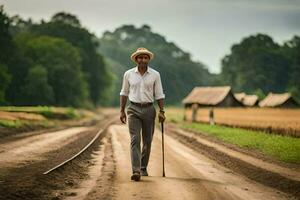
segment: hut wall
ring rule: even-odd
[[[242,103],[235,99],[232,93],[228,93],[228,95],[217,105],[215,106],[220,107],[242,107],[243,105]]]
[[[277,107],[286,108],[298,108],[299,107],[298,103],[293,99],[291,98],[286,101],[286,102],[279,106]]]

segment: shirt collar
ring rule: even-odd
[[[148,65],[146,73],[150,73],[150,67]],[[138,73],[138,66],[135,67],[135,72]]]

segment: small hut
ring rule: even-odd
[[[235,98],[231,90],[231,86],[217,86],[215,87],[196,87],[188,94],[186,98],[184,98],[182,102],[185,106],[186,107],[191,107],[193,104],[197,104],[198,106],[209,107],[234,107],[243,106],[243,104]]]
[[[185,109],[192,108],[192,120],[194,121],[198,121],[196,120],[197,112],[199,107],[211,107],[210,112],[210,116],[212,119],[212,123],[213,121],[213,107],[238,107],[243,106],[243,104],[235,98],[231,90],[231,86],[218,86],[216,87],[195,87],[187,96],[187,97],[183,99],[182,103],[184,104],[185,108]],[[186,113],[183,118],[186,119]]]
[[[273,107],[290,108],[299,107],[299,105],[292,96],[291,93],[283,93],[279,94],[273,93],[269,93],[263,100],[259,102],[259,106],[262,107]]]
[[[258,96],[256,95],[247,95],[247,94],[243,92],[241,93],[235,93],[234,95],[236,99],[240,101],[243,105],[250,107],[257,106],[258,104]]]

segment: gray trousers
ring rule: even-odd
[[[154,105],[146,107],[141,107],[134,105],[130,104],[127,109],[128,121],[129,130],[131,141],[131,147],[130,151],[132,168],[132,172],[140,172],[140,170],[145,170],[147,167],[150,155],[152,139],[153,138],[156,112]],[[141,132],[142,134],[142,139],[143,143],[142,152],[141,151]]]

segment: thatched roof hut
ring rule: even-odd
[[[258,96],[256,95],[247,95],[247,94],[243,92],[241,93],[236,93],[234,94],[235,98],[245,105],[246,106],[254,106],[258,105]]]
[[[243,104],[236,99],[233,94],[230,86],[219,86],[215,87],[196,87],[188,94],[186,98],[184,98],[182,102],[185,106],[185,107],[189,107],[194,104],[196,104],[200,106],[204,106],[225,107],[230,107],[243,106]]]
[[[243,91],[242,93],[234,93],[235,98],[241,102],[242,102],[242,100],[245,96],[246,95]]]
[[[262,107],[288,107],[286,108],[294,107],[298,107],[299,105],[292,96],[291,93],[285,93],[279,94],[273,93],[269,93],[263,100],[259,102],[259,106]]]

